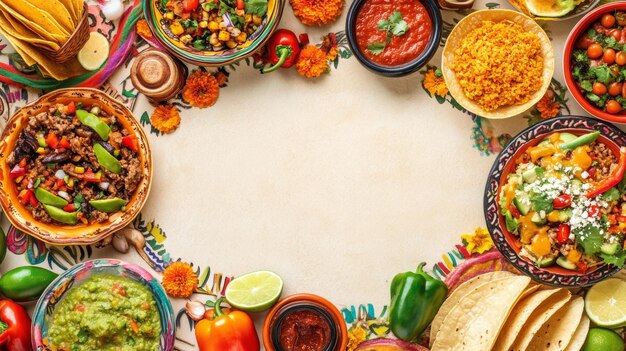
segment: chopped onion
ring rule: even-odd
[[[101,182],[100,181],[99,186],[102,190],[107,190],[110,184],[111,183],[105,182]]]
[[[68,193],[64,191],[60,191],[58,192],[58,196],[59,196],[68,201],[71,201],[71,199]]]
[[[227,25],[227,27],[232,27],[234,26],[228,13],[224,13],[222,16],[224,20],[224,21]]]
[[[29,189],[33,189],[34,184],[32,179],[29,179],[28,185],[27,188]]]
[[[64,179],[66,175],[66,173],[61,169],[60,169],[56,171],[55,176],[56,178],[60,179]]]

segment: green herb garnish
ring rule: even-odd
[[[368,44],[367,50],[371,52],[372,54],[377,55],[383,52],[386,46],[391,40],[393,36],[402,36],[407,32],[409,28],[407,22],[403,20],[400,12],[396,10],[385,20],[380,20],[378,23],[378,28],[386,32],[386,38],[385,43],[375,42]]]

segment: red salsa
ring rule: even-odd
[[[356,33],[357,41],[360,51],[371,61],[382,66],[397,66],[405,64],[417,58],[424,50],[430,40],[432,32],[432,22],[424,5],[418,0],[366,0],[360,9],[356,21]],[[389,20],[396,11],[401,14],[401,18],[408,27],[404,33],[399,35],[394,35],[387,31],[379,28],[379,22]],[[371,50],[373,44],[379,46],[379,50]],[[384,49],[380,50],[380,45],[384,43]]]
[[[328,320],[320,313],[314,310],[308,309],[297,309],[287,313],[280,325],[279,334],[280,344],[284,351],[323,351],[331,341],[331,327]]]

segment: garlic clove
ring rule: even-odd
[[[205,305],[201,302],[192,300],[188,300],[186,304],[186,314],[195,321],[199,321],[203,319],[204,314],[206,310]]]

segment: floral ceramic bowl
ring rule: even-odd
[[[18,110],[9,120],[0,140],[0,204],[9,221],[18,229],[41,240],[52,244],[73,245],[93,244],[129,224],[140,211],[147,199],[150,189],[152,173],[152,162],[151,153],[147,138],[142,128],[130,111],[121,103],[115,100],[108,95],[96,89],[75,88],[58,90],[43,96],[36,101]],[[19,200],[16,185],[9,175],[11,171],[7,159],[15,147],[21,132],[26,126],[30,117],[46,111],[55,104],[67,104],[71,102],[82,103],[86,105],[96,104],[109,115],[117,117],[117,122],[124,128],[137,136],[138,144],[138,156],[140,165],[141,179],[134,193],[128,202],[125,211],[112,214],[107,220],[101,223],[66,225],[58,223],[46,223],[36,220],[31,213]]]
[[[48,328],[56,306],[71,289],[97,274],[107,274],[124,277],[144,285],[152,295],[159,313],[161,330],[159,351],[169,351],[173,349],[175,337],[175,319],[171,304],[165,292],[157,280],[147,271],[136,265],[113,259],[103,259],[84,262],[73,267],[63,273],[49,285],[38,301],[33,315],[32,328],[32,349],[38,351],[48,350]]]
[[[524,155],[527,149],[537,145],[547,136],[556,132],[563,133],[567,132],[579,136],[596,130],[601,132],[598,140],[607,146],[614,155],[619,155],[621,147],[626,146],[626,134],[611,124],[586,117],[566,116],[547,120],[534,125],[524,130],[511,141],[497,157],[487,179],[484,198],[484,212],[488,230],[495,245],[505,258],[519,270],[538,282],[549,285],[574,288],[591,285],[611,276],[621,270],[617,265],[601,264],[584,272],[566,269],[558,265],[541,268],[529,259],[520,254],[521,249],[518,237],[507,230],[506,221],[500,210],[499,200],[502,187],[508,182],[508,176],[515,172],[518,159]]]
[[[543,21],[562,21],[567,20],[581,16],[589,12],[593,9],[600,4],[601,0],[585,0],[576,6],[573,11],[563,16],[559,17],[545,17],[535,16],[531,13],[526,5],[526,1],[522,0],[508,0],[509,3],[522,12],[532,18],[536,20]]]
[[[227,65],[243,59],[252,55],[263,46],[278,27],[283,11],[285,0],[268,0],[267,9],[267,13],[261,24],[255,32],[249,36],[246,42],[232,49],[228,49],[216,51],[199,50],[186,45],[176,38],[173,34],[169,34],[164,28],[164,14],[158,9],[157,4],[158,0],[143,0],[144,15],[153,34],[158,43],[173,55],[186,62],[197,65],[212,67]]]

